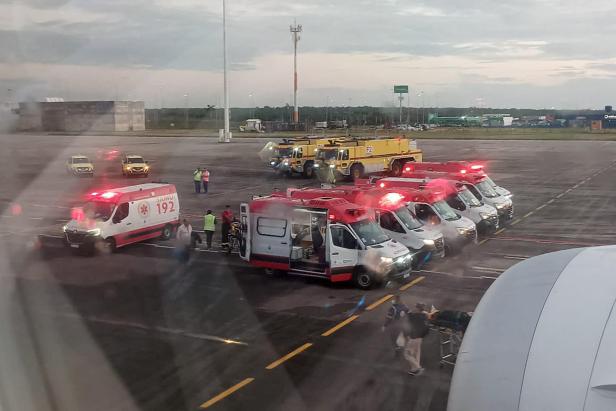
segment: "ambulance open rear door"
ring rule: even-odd
[[[241,236],[240,247],[239,253],[241,258],[247,261],[250,261],[251,245],[250,229],[251,230],[250,222],[249,205],[246,203],[241,203],[240,208],[240,232]]]

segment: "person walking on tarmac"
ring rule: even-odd
[[[207,194],[208,193],[208,189],[210,174],[209,170],[208,170],[205,168],[203,168],[201,177],[202,179],[203,190],[204,194]]]
[[[222,239],[221,244],[224,248],[229,246],[229,233],[234,217],[233,213],[229,205],[226,205],[224,210],[222,214]]]
[[[399,295],[395,295],[391,302],[391,306],[388,310],[385,322],[381,329],[384,332],[389,329],[389,339],[395,351],[396,355],[404,348],[405,338],[405,334],[408,333],[408,322],[401,320],[404,317],[411,311],[401,300]]]
[[[417,303],[414,310],[407,315],[408,320],[410,324],[410,331],[407,335],[404,351],[404,358],[409,362],[410,366],[409,375],[414,376],[420,376],[425,370],[421,365],[421,348],[424,336],[425,338],[429,332],[428,323],[428,314],[425,309],[425,305],[421,303]]]
[[[193,172],[193,179],[195,191],[196,194],[199,194],[201,190],[202,172],[201,170],[198,166]]]
[[[185,218],[183,219],[182,224],[178,227],[176,237],[177,243],[177,247],[176,249],[180,260],[186,262],[189,260],[189,256],[192,237],[192,227]]]
[[[212,240],[215,230],[216,221],[216,217],[212,214],[212,210],[208,210],[204,218],[204,231],[206,235],[206,249],[212,249]]]

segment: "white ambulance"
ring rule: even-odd
[[[367,208],[350,203],[344,199],[327,197],[304,200],[296,200],[276,195],[272,195],[241,204],[240,211],[242,240],[240,244],[240,256],[255,266],[262,267],[270,272],[279,271],[300,275],[326,279],[332,282],[353,281],[358,288],[366,289],[391,279],[406,278],[410,276],[413,257],[405,246],[389,238],[375,221]]]
[[[72,218],[63,228],[66,244],[73,248],[92,247],[99,244],[109,251],[134,243],[155,238],[169,239],[176,229],[179,223],[179,202],[175,186],[170,184],[154,183],[147,183],[138,185],[106,190],[89,194],[87,202],[81,207],[73,209]]]

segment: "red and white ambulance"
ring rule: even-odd
[[[447,203],[447,192],[441,187],[428,186],[425,181],[397,178],[374,178],[369,180],[360,180],[357,184],[371,186],[376,185],[385,190],[389,189],[402,190],[407,208],[426,226],[434,228],[443,234],[445,241],[446,254],[459,249],[466,245],[477,241],[477,233],[476,224],[470,219],[461,215]]]
[[[476,162],[460,161],[448,161],[446,162],[438,162],[406,163],[403,169],[403,173],[407,173],[417,171],[430,171],[454,173],[460,175],[468,175],[483,176],[484,181],[498,194],[508,199],[512,199],[513,195],[510,191],[496,184],[486,172],[484,164]]]
[[[81,207],[73,209],[72,218],[63,228],[67,245],[73,248],[90,247],[99,243],[110,251],[134,243],[155,238],[169,239],[179,224],[179,202],[175,186],[170,184],[156,183],[147,183],[138,185],[105,190],[91,193],[87,197],[87,202]]]
[[[296,199],[309,199],[323,197],[343,198],[350,202],[363,205],[375,210],[377,221],[385,233],[393,239],[405,245],[414,255],[414,261],[419,264],[432,256],[444,257],[444,242],[443,235],[436,229],[426,226],[411,213],[406,206],[406,196],[403,190],[381,189],[369,186],[364,187],[358,186],[338,186],[326,187],[325,185],[321,188],[287,189],[287,196]]]
[[[480,201],[495,208],[498,214],[500,224],[503,224],[513,218],[514,212],[512,200],[497,193],[488,182],[485,173],[462,173],[458,171],[438,172],[440,171],[420,171],[422,170],[408,171],[404,170],[403,178],[435,179],[449,179],[457,181],[463,185]]]
[[[488,233],[495,232],[499,227],[498,213],[495,207],[486,204],[477,199],[467,187],[463,183],[447,178],[426,179],[422,178],[413,178],[390,177],[379,179],[377,183],[378,187],[405,187],[419,189],[434,187],[446,193],[444,199],[451,208],[455,209],[458,214],[468,218],[474,222],[479,233]]]
[[[339,198],[318,198],[307,200],[296,200],[273,194],[240,205],[240,220],[242,239],[240,243],[240,256],[255,266],[264,268],[269,272],[279,271],[300,275],[327,279],[332,282],[353,281],[358,288],[367,289],[378,283],[398,278],[407,278],[411,275],[412,256],[405,246],[389,238],[375,221],[368,209]]]

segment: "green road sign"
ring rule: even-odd
[[[394,85],[394,93],[407,94],[408,94],[408,85]]]

